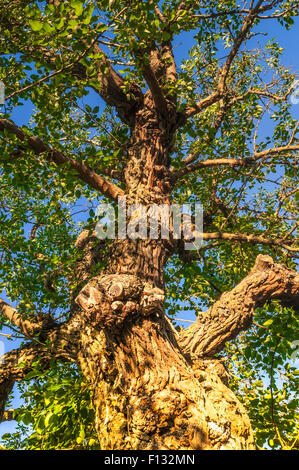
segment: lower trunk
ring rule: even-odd
[[[232,392],[224,383],[225,373],[220,361],[210,359],[194,361],[183,354],[177,342],[177,334],[163,312],[163,280],[156,274],[162,271],[158,261],[162,257],[149,256],[150,247],[144,248],[136,256],[128,274],[127,262],[114,264],[115,274],[110,272],[92,279],[75,299],[82,310],[85,319],[81,334],[79,362],[84,374],[94,389],[94,403],[96,414],[96,428],[102,449],[141,449],[145,450],[164,449],[178,450],[195,449],[255,449],[249,418],[244,409]],[[152,265],[145,264],[151,259]]]
[[[131,325],[123,327],[119,334],[114,336],[104,331],[87,331],[82,337],[81,367],[85,375],[94,387],[94,404],[96,412],[96,428],[102,449],[141,449],[145,450],[164,449],[178,450],[193,449],[255,449],[249,420],[245,411],[232,392],[222,381],[220,364],[215,361],[203,361],[191,365],[182,355],[177,345],[174,332],[160,312]]]

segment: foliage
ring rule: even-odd
[[[13,434],[6,433],[2,436],[6,449],[31,449],[35,450],[66,449],[86,450],[98,448],[98,444],[96,434],[93,428],[94,418],[94,413],[91,402],[92,392],[76,368],[65,364],[54,364],[50,371],[46,375],[36,364],[34,370],[27,375],[27,382],[22,383],[19,388],[23,399],[23,406],[15,411],[15,416],[18,423],[18,430]]]
[[[20,117],[21,109],[30,109],[30,122],[22,125],[22,129],[60,151],[104,174],[112,181],[116,180],[110,171],[121,172],[124,167],[130,130],[111,107],[104,108],[98,94],[97,65],[103,55],[92,48],[95,39],[99,41],[115,68],[124,79],[124,91],[129,95],[131,82],[137,83],[145,90],[147,85],[143,75],[147,48],[154,38],[158,44],[192,38],[189,54],[181,60],[176,83],[163,82],[163,90],[177,97],[180,111],[211,93],[217,85],[217,71],[242,24],[243,15],[222,16],[221,12],[242,8],[235,0],[200,2],[185,0],[186,9],[178,10],[178,0],[160,2],[167,30],[154,10],[157,2],[133,0],[129,2],[114,0],[92,1],[68,0],[63,2],[21,1],[1,3],[0,79],[5,83],[7,101],[2,110],[2,118]],[[0,224],[0,286],[25,317],[33,318],[37,312],[50,313],[58,322],[68,318],[70,292],[74,288],[73,270],[78,254],[73,242],[81,229],[94,223],[95,208],[103,197],[85,185],[66,165],[58,166],[20,144],[17,137],[3,131],[0,142]],[[189,120],[176,136],[172,161],[174,169],[182,168],[185,155],[197,155],[196,159],[247,158],[270,147],[279,147],[296,140],[296,124],[289,101],[281,99],[295,79],[294,73],[279,62],[283,51],[278,42],[267,39],[260,48],[254,35],[247,38],[246,49],[234,59],[227,84],[231,97],[244,97],[228,107],[219,127],[214,129],[222,104],[217,102]],[[232,386],[246,407],[254,425],[258,446],[289,449],[295,440],[296,372],[290,359],[297,326],[294,312],[273,303],[257,311],[252,329],[227,346],[223,354],[227,358]],[[183,177],[172,198],[179,204],[200,201],[204,208],[206,232],[226,231],[282,239],[292,235],[296,213],[294,155],[278,155],[252,166],[202,168]],[[92,393],[75,367],[55,363],[46,374],[40,372],[37,363],[35,371],[19,388],[23,404],[16,412],[18,432],[2,437],[5,447],[33,449],[97,448],[90,397]],[[289,252],[274,246],[222,241],[211,245],[207,242],[199,253],[199,259],[187,263],[177,255],[169,260],[165,273],[168,297],[166,303],[167,314],[175,319],[185,312],[205,310],[224,292],[236,285],[248,272],[258,253],[267,254],[293,268],[295,263]],[[276,19],[288,29],[292,26],[296,10],[291,0],[278,6],[287,12]],[[264,91],[263,82],[268,80],[271,97],[266,103],[256,94],[247,93],[249,88]],[[5,318],[0,317],[0,327],[9,326]],[[201,21],[198,16],[220,13]],[[80,64],[85,67],[85,74],[80,73]],[[258,18],[255,26],[262,32]],[[23,158],[14,158],[20,151]]]
[[[294,359],[290,361],[292,354],[292,345],[298,325],[298,321],[295,315],[291,310],[283,309],[278,305],[271,305],[256,312],[254,324],[251,330],[237,341],[233,343],[228,343],[225,352],[229,358],[229,370],[232,388],[237,394],[248,411],[255,433],[256,443],[261,448],[267,448],[289,450],[293,448],[298,448],[298,399],[297,395],[298,383],[298,371],[295,366]]]

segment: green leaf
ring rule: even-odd
[[[28,412],[22,417],[22,421],[25,425],[29,425],[32,421],[31,413],[29,412]]]
[[[53,412],[51,412],[46,415],[44,423],[46,428],[49,426],[49,422],[52,416],[53,416]]]
[[[75,11],[75,12],[78,17],[82,15],[83,11],[83,6],[81,1],[79,0],[72,0],[71,2],[71,6]]]
[[[31,371],[25,376],[24,380],[29,380],[33,378],[37,377],[41,374],[40,373],[39,371]]]
[[[74,28],[78,26],[79,22],[78,24],[78,20],[74,19],[71,19],[68,23],[68,25]]]
[[[171,36],[167,31],[163,31],[162,36],[162,40],[164,41],[168,41],[171,37]]]
[[[43,27],[44,26],[43,23],[37,20],[29,20],[29,23],[33,31],[37,32],[41,30]]]
[[[47,33],[51,33],[55,31],[55,27],[51,25],[48,23],[44,23],[43,26],[43,30]]]

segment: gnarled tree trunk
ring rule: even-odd
[[[100,443],[103,449],[227,449],[253,449],[254,445],[250,422],[244,409],[232,392],[224,383],[226,377],[223,366],[219,361],[201,358],[196,360],[184,355],[178,344],[178,339],[176,333],[166,319],[161,308],[154,306],[151,313],[143,310],[142,291],[136,299],[135,283],[139,282],[137,277],[132,282],[133,294],[122,300],[125,305],[141,302],[141,309],[131,311],[130,316],[118,331],[87,328],[81,337],[80,365],[85,375],[94,387],[94,403],[96,411],[96,425]],[[112,281],[120,282],[116,274]]]
[[[102,449],[255,449],[251,426],[245,410],[226,384],[227,375],[221,361],[213,359],[213,355],[223,347],[226,341],[251,324],[254,309],[268,300],[278,299],[284,302],[298,303],[299,277],[292,271],[279,265],[275,265],[270,257],[260,255],[253,269],[243,281],[230,292],[225,293],[193,326],[178,335],[163,313],[163,290],[156,287],[150,287],[146,275],[142,277],[134,274],[106,274],[93,279],[77,297],[77,301],[88,315],[82,330],[78,356],[82,371],[94,387],[94,403],[96,411],[96,425]]]
[[[84,323],[81,334],[78,358],[83,372],[94,388],[94,403],[96,411],[96,426],[102,449],[254,449],[252,430],[247,414],[232,392],[225,384],[226,375],[223,365],[218,361],[203,357],[192,357],[181,348],[178,334],[165,317],[163,306],[164,295],[163,268],[167,257],[174,252],[175,246],[170,240],[115,240],[110,247],[109,264],[105,273],[90,280],[76,298]],[[169,167],[169,154],[175,129],[174,122],[162,120],[148,95],[146,105],[136,114],[125,175],[128,189],[128,203],[148,205],[153,204],[170,204],[171,182]]]

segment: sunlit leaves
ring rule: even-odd
[[[15,411],[15,416],[18,423],[18,428],[16,434],[6,434],[2,438],[7,448],[28,448],[36,450],[63,449],[98,449],[99,447],[93,425],[94,419],[94,413],[91,403],[91,396],[92,392],[80,374],[74,367],[66,365],[54,365],[49,373],[45,374],[40,372],[37,364],[36,369],[27,375],[21,387],[21,394],[27,406]],[[24,439],[20,439],[24,426],[32,432]]]
[[[142,67],[149,62],[148,50],[153,41],[159,46],[173,39],[175,55],[181,41],[187,45],[177,61],[178,81],[161,83],[164,92],[176,97],[180,111],[216,90],[220,67],[224,64],[234,39],[241,27],[245,14],[223,14],[241,8],[234,0],[197,2],[185,0],[185,7],[179,10],[180,0],[159,2],[164,21],[156,12],[157,2],[133,0],[129,2],[112,0],[94,1],[67,0],[56,6],[47,2],[32,2],[23,8],[20,2],[8,2],[1,9],[1,27],[6,40],[1,43],[0,78],[5,84],[8,101],[1,111],[7,119],[24,101],[33,105],[31,122],[25,126],[28,133],[42,139],[48,145],[84,163],[100,174],[113,170],[120,175],[126,164],[131,131],[108,106],[105,110],[99,95],[99,73],[107,74],[109,67],[103,61],[103,53],[91,48],[96,39],[126,83],[122,90],[128,94],[132,80],[147,90]],[[1,137],[0,212],[0,285],[25,317],[34,317],[41,311],[50,313],[60,321],[68,317],[70,295],[76,286],[73,274],[77,253],[74,247],[75,236],[85,224],[92,227],[98,195],[80,182],[67,166],[57,167],[42,155],[37,156],[5,131]],[[194,154],[194,159],[244,158],[275,145],[282,145],[297,137],[289,102],[281,99],[294,80],[294,74],[279,63],[282,50],[278,42],[267,39],[263,49],[256,40],[265,41],[261,35],[248,37],[244,49],[235,59],[228,76],[226,102],[217,102],[188,121],[177,134],[171,156],[173,168],[181,168],[186,155]],[[232,387],[246,406],[254,426],[258,445],[272,448],[289,447],[294,438],[295,408],[295,370],[290,360],[297,326],[295,313],[274,303],[256,312],[253,329],[228,346],[226,351]],[[204,209],[204,231],[209,232],[225,231],[278,237],[290,236],[296,215],[294,192],[296,172],[293,158],[277,156],[268,161],[241,168],[219,167],[201,169],[185,177],[174,191],[173,201],[181,204],[201,201]],[[67,448],[96,448],[90,390],[74,368],[54,365],[46,376],[37,368],[26,377],[28,384],[20,388],[25,405],[17,411],[18,433],[4,438],[9,447],[40,449]],[[165,305],[168,315],[178,319],[182,314],[204,312],[222,293],[231,289],[247,274],[259,253],[268,254],[294,268],[294,263],[286,252],[268,246],[223,242],[203,246],[196,261],[188,262],[176,256],[169,259],[165,274],[167,293]],[[287,28],[294,22],[292,8],[280,20]],[[277,97],[267,100],[263,95],[266,80],[270,80],[269,91]],[[228,105],[219,125],[215,127],[222,109]],[[96,275],[103,266],[96,265],[90,275]],[[284,1],[286,10],[292,4]]]
[[[43,23],[37,20],[31,19],[33,20],[29,20],[29,23],[33,31],[37,32],[41,30],[43,27]]]
[[[270,306],[256,311],[253,328],[239,338],[235,344],[229,342],[226,347],[229,360],[229,370],[231,381],[231,385],[241,399],[249,413],[254,428],[257,445],[261,448],[281,448],[288,451],[295,444],[298,433],[297,424],[297,417],[298,400],[296,396],[298,384],[298,375],[292,355],[294,342],[297,336],[298,322],[296,315],[292,310],[284,309],[278,304],[274,303]]]

